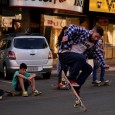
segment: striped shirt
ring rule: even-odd
[[[92,47],[91,48],[89,44],[87,44],[87,42],[89,39],[90,34],[90,30],[87,30],[81,27],[74,25],[71,24],[66,31],[64,35],[65,36],[69,37],[68,38],[68,41],[62,43],[59,49],[59,53],[60,53],[64,50],[71,50],[72,45],[75,44],[73,45],[78,44],[82,44],[86,47],[85,52],[83,52],[87,59],[89,54],[89,53],[93,52],[93,54],[97,59],[100,65],[103,66],[105,65],[105,61],[103,56],[98,47],[98,45],[96,41]]]

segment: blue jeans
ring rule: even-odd
[[[57,71],[58,83],[61,83],[62,79],[62,72],[63,70],[66,75],[69,68],[67,65],[65,65],[59,61],[59,59],[58,57],[57,64]]]
[[[99,64],[97,60],[95,59],[92,61],[94,62],[93,75],[93,81],[97,80],[97,71],[99,67],[100,67],[101,71],[100,69],[100,81],[104,81],[105,70],[104,67],[100,66]]]
[[[76,82],[80,85],[80,89],[81,87],[84,83],[87,78],[91,73],[92,72],[92,68],[86,61],[86,59],[84,55],[82,54],[71,52],[66,52],[64,53],[59,53],[59,59],[61,62],[62,63],[70,67],[70,68],[69,72],[70,70],[70,75],[69,79],[72,80],[76,80]],[[80,71],[81,69],[81,73]]]

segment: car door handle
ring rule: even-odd
[[[31,54],[29,55],[36,55],[33,53]]]

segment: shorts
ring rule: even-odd
[[[15,89],[15,91],[22,91],[21,87],[19,83],[19,81],[18,79]],[[26,80],[24,80],[24,86],[26,91],[27,91],[29,86],[30,86],[29,82]]]

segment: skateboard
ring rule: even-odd
[[[76,92],[74,88],[70,82],[67,77],[64,73],[63,71],[63,76],[66,82],[69,84],[70,88],[72,91],[75,97],[75,102],[74,107],[79,107],[82,111],[86,112],[87,110],[86,106],[84,104],[81,99]]]
[[[107,81],[109,82],[103,82],[97,83],[93,83],[94,86],[99,86],[97,87],[102,86],[110,86],[112,81]]]
[[[112,81],[107,81],[109,82],[102,82],[100,83],[102,87],[103,86],[110,86]]]
[[[2,90],[3,94],[2,95],[6,94],[4,95],[8,96],[17,96],[21,95],[21,92],[11,91]]]
[[[62,76],[60,86],[62,83],[62,86],[58,87],[56,84],[56,87],[55,85],[56,89],[63,90],[69,90],[70,88],[69,84],[67,83],[63,74],[63,73],[66,74],[63,72],[62,71]]]

